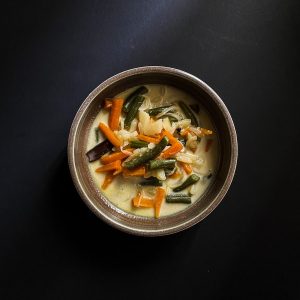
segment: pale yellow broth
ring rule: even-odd
[[[121,175],[117,176],[109,186],[104,190],[100,189],[104,180],[105,174],[95,172],[95,169],[102,165],[99,160],[89,164],[91,175],[98,189],[117,207],[127,212],[138,215],[150,217],[154,217],[154,209],[150,208],[134,208],[132,205],[132,198],[136,196],[138,187],[137,183],[142,180],[139,178],[125,178]],[[207,112],[200,106],[199,119],[202,127],[213,130],[214,134],[210,137],[214,140],[209,151],[205,153],[206,138],[202,138],[195,153],[191,152],[198,155],[205,160],[201,170],[201,174],[195,172],[196,175],[207,174],[210,172],[214,173],[217,167],[219,158],[217,134],[209,116]],[[149,91],[145,96],[149,97],[152,101],[152,107],[164,105],[181,100],[189,104],[195,103],[191,96],[180,90],[171,86],[149,84],[145,85]],[[95,129],[101,121],[107,124],[109,112],[102,109],[96,117],[91,127],[88,139],[87,147],[87,151],[94,147],[97,143],[95,137]],[[165,202],[162,204],[160,216],[164,216],[176,213],[187,208],[190,204],[170,204]],[[199,180],[195,185],[195,193],[191,198],[193,203],[200,198],[208,187],[213,178],[206,180]],[[185,173],[183,178],[175,179],[168,178],[164,183],[163,187],[165,187],[168,193],[172,193],[171,187],[175,187],[181,184],[188,176]],[[154,196],[155,191],[155,187],[143,187],[143,194],[148,197]],[[125,98],[137,88],[135,87],[115,96],[115,98]],[[181,193],[187,193],[191,187],[184,189]],[[99,141],[100,142],[105,138],[100,138]],[[142,105],[140,109],[144,109]]]

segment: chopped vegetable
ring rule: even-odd
[[[151,116],[155,116],[162,112],[167,108],[171,107],[173,105],[165,105],[167,106],[155,107],[157,108],[147,109],[146,112]]]
[[[210,149],[212,145],[213,141],[212,139],[208,139],[205,147],[205,152],[208,152]]]
[[[109,125],[110,129],[114,131],[119,129],[119,121],[121,114],[122,109],[124,100],[120,98],[116,99],[113,99],[109,118]]]
[[[100,122],[99,127],[100,129],[107,138],[115,147],[119,147],[121,146],[121,142],[110,128],[105,125],[104,123]]]
[[[144,141],[150,143],[155,143],[155,144],[159,142],[160,140],[160,138],[156,138],[144,135],[143,134],[139,134],[137,137],[139,140]]]
[[[145,86],[141,86],[133,92],[126,98],[125,103],[123,107],[123,111],[126,112],[128,112],[130,110],[130,106],[133,100],[139,95],[140,95],[144,94],[148,92],[148,90]]]
[[[186,173],[187,174],[191,174],[193,170],[192,169],[192,168],[189,164],[181,162],[180,164]]]
[[[177,153],[181,151],[183,149],[183,145],[180,142],[176,141],[178,142],[174,144],[165,151],[162,154],[162,158],[168,158],[173,156]]]
[[[197,127],[198,125],[199,127],[198,121],[196,117],[190,108],[190,107],[187,106],[183,101],[179,101],[178,104],[186,117],[187,118],[191,120],[191,124]]]
[[[162,186],[162,181],[157,179],[156,177],[150,177],[146,179],[145,180],[140,182],[139,185],[144,186]]]
[[[123,173],[124,177],[142,176],[144,176],[146,172],[145,167],[146,166],[140,166],[140,167],[133,169],[129,169],[123,168]]]
[[[98,159],[103,155],[111,151],[113,147],[112,143],[108,140],[106,140],[97,145],[86,153],[86,154],[88,158],[89,162],[92,162]]]
[[[152,208],[154,207],[154,201],[152,199],[148,198],[142,197],[141,193],[138,193],[137,196],[132,199],[132,203],[134,207]]]
[[[135,148],[139,148],[148,147],[148,144],[150,144],[144,141],[130,141],[129,144],[130,147]]]
[[[195,174],[190,175],[180,186],[179,186],[173,189],[174,192],[178,192],[183,190],[189,186],[196,183],[200,178],[200,177]]]
[[[100,158],[102,164],[107,164],[113,162],[117,160],[121,160],[131,155],[131,151],[130,153],[128,150],[127,148],[128,154],[120,151],[112,153],[112,154],[105,155]]]
[[[166,202],[169,203],[179,203],[190,204],[191,202],[191,197],[187,195],[183,194],[171,194],[166,196]]]
[[[113,180],[115,176],[114,177],[113,172],[107,172],[107,175],[106,173],[104,181],[103,183],[101,187],[101,188],[105,190],[110,184]]]
[[[97,127],[93,130],[95,130],[95,138],[97,144],[99,141],[99,128]]]
[[[114,171],[113,174],[114,175],[118,174],[122,170],[121,161],[122,160],[117,160],[115,161],[110,163],[97,168],[95,171],[98,173],[100,173],[110,171]]]
[[[155,159],[157,160],[153,160],[149,161],[149,166],[148,164],[149,170],[159,169],[161,168],[166,169],[174,169],[176,161],[175,159],[164,159],[166,160],[160,159]]]
[[[138,96],[134,98],[129,107],[129,109],[124,121],[124,128],[129,130],[131,123],[136,116],[137,113],[145,98],[142,96]]]
[[[168,176],[173,179],[177,179],[177,178],[181,177],[181,173],[177,171],[175,171],[172,175]]]
[[[123,164],[125,168],[132,169],[141,165],[142,165],[155,158],[162,152],[167,145],[169,140],[168,139],[167,137],[163,137],[159,143],[152,149],[148,149],[143,153],[139,156],[132,159],[128,161],[125,161]]]
[[[165,192],[164,188],[158,187],[160,188],[157,188],[156,194],[154,198],[155,213],[155,217],[158,218],[160,216],[160,212],[163,200],[165,197]]]

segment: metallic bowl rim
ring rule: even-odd
[[[71,175],[76,189],[82,199],[92,212],[98,217],[113,227],[127,233],[142,236],[160,236],[172,234],[186,229],[198,223],[208,216],[220,203],[226,194],[232,182],[236,168],[238,156],[238,146],[236,130],[230,114],[225,104],[216,92],[207,84],[196,76],[181,70],[175,68],[162,66],[146,66],[129,69],[119,73],[107,79],[100,84],[88,95],[79,108],[75,116],[71,126],[68,141],[68,162]],[[180,77],[196,84],[214,100],[226,120],[230,135],[231,154],[229,170],[223,184],[218,193],[214,198],[209,206],[203,212],[192,219],[189,219],[185,222],[181,223],[176,226],[168,228],[142,230],[122,224],[111,218],[98,209],[87,195],[79,179],[75,163],[74,145],[78,132],[78,127],[82,116],[92,102],[99,93],[110,85],[122,79],[136,75],[146,73],[160,73]]]

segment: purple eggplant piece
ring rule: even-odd
[[[86,153],[86,154],[88,158],[89,162],[92,162],[98,159],[102,156],[108,152],[109,152],[112,150],[113,146],[110,142],[109,140],[106,140],[97,145]]]

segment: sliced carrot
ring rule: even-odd
[[[112,107],[112,103],[111,99],[106,99],[104,100],[104,104],[103,108],[106,109],[110,109]]]
[[[110,184],[113,180],[115,176],[114,177],[113,172],[108,172],[105,177],[104,181],[101,187],[102,189],[106,189]]]
[[[169,178],[176,179],[180,177],[181,175],[182,174],[177,171],[176,171],[171,175],[170,174]]]
[[[121,165],[121,160],[118,160],[110,163],[97,168],[95,171],[98,173],[110,171],[118,171],[122,168]],[[115,173],[114,174],[115,176]]]
[[[165,192],[164,188],[159,187],[158,189],[157,187],[156,194],[154,200],[155,213],[155,217],[158,218],[160,216],[160,212],[163,200],[165,196]]]
[[[212,139],[208,139],[206,143],[205,150],[205,152],[208,152],[212,145],[213,141]]]
[[[164,129],[163,128],[162,135],[161,133],[162,137],[167,136],[171,145],[172,145],[178,142],[178,140],[168,131]]]
[[[102,156],[100,160],[102,164],[107,164],[113,162],[117,160],[121,160],[129,156],[130,154],[129,155],[130,151],[127,155],[127,153],[124,153],[120,151],[116,152],[114,152],[114,153]],[[127,150],[128,152],[128,149]]]
[[[183,145],[179,142],[178,141],[170,147],[161,154],[161,157],[164,158],[168,158],[175,155],[175,154],[179,152],[183,149]]]
[[[99,124],[99,128],[107,138],[114,146],[119,147],[121,146],[121,142],[111,129],[103,123],[101,121]]]
[[[112,100],[112,104],[109,119],[109,126],[113,131],[119,129],[119,121],[121,114],[122,109],[124,101],[125,100],[121,98],[117,98]]]
[[[159,142],[160,140],[160,138],[156,138],[148,136],[141,134],[140,133],[137,137],[139,140],[151,143],[155,143],[155,144]]]
[[[132,199],[133,206],[138,207],[139,207],[140,203],[142,199],[142,195],[141,192],[137,192],[139,193]]]
[[[133,206],[138,207],[146,208],[150,208],[154,207],[154,201],[152,199],[143,197],[135,196],[137,197],[133,198]]]
[[[192,168],[189,164],[181,162],[180,164],[186,173],[187,174],[191,174],[193,170],[192,169]]]
[[[130,169],[123,168],[123,174],[125,177],[140,176],[144,176],[146,172],[145,166],[142,166],[134,169],[128,170]]]

